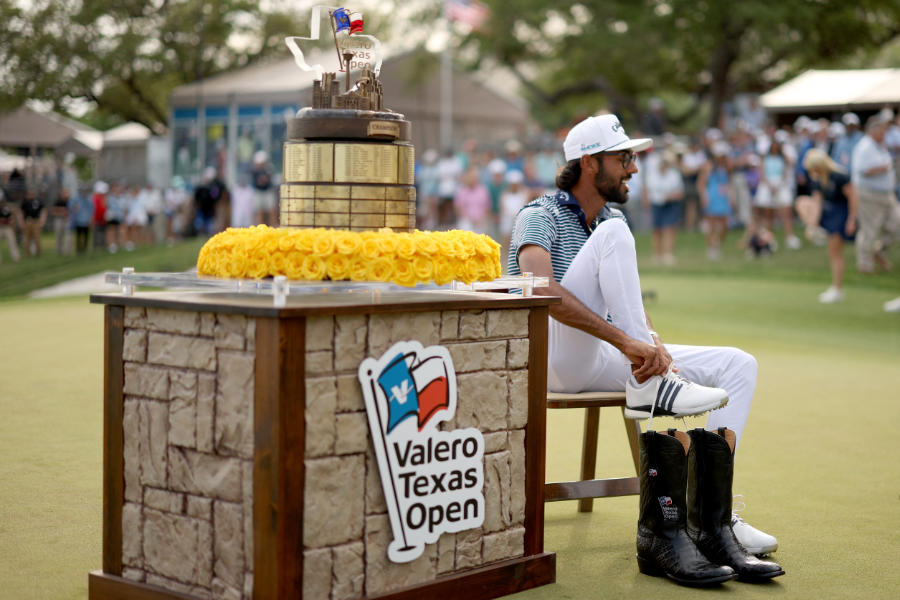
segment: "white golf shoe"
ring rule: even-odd
[[[751,526],[735,513],[733,512],[731,522],[732,529],[737,539],[751,555],[765,555],[776,551],[778,546],[776,538]]]
[[[692,382],[679,375],[670,369],[666,375],[650,377],[645,383],[638,386],[631,377],[626,384],[626,400],[625,417],[633,419],[645,419],[654,416],[673,416],[678,417],[701,414],[725,406],[728,401],[728,394],[724,389],[703,386]]]
[[[837,303],[843,301],[844,295],[842,289],[831,286],[819,295],[819,302],[824,304]]]
[[[885,312],[894,313],[900,313],[900,297],[899,297],[892,300],[885,302],[883,307]]]

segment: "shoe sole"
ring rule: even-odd
[[[737,579],[742,582],[747,582],[747,583],[768,581],[768,580],[785,574],[785,570],[781,569],[780,570],[762,574],[750,575],[738,575]]]
[[[653,562],[638,555],[636,555],[639,571],[643,574],[658,577],[666,577],[682,585],[697,587],[717,585],[737,578],[737,573],[698,580],[690,580],[681,578],[666,572]]]
[[[775,552],[778,548],[777,544],[773,546],[767,547],[749,548],[745,546],[745,549],[748,553],[759,557],[768,555]]]
[[[653,416],[671,416],[677,418],[702,415],[726,406],[728,402],[728,398],[726,398],[717,405],[703,408],[693,412],[671,412],[658,410],[654,411]],[[624,414],[625,418],[641,420],[650,418],[650,411],[652,407],[648,406],[640,407],[625,407]]]

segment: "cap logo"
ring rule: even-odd
[[[621,124],[617,121],[616,121],[611,125],[612,131],[617,132],[622,129],[622,128]]]

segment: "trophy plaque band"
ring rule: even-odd
[[[284,143],[283,164],[284,182],[280,188],[280,226],[285,227],[325,227],[358,231],[374,231],[387,226],[398,231],[412,231],[415,227],[414,149],[409,140],[410,124],[395,113],[303,109],[288,124],[288,140]]]

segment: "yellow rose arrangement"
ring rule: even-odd
[[[295,280],[340,280],[392,282],[405,286],[433,282],[442,285],[454,280],[466,283],[493,280],[501,275],[500,258],[500,245],[488,236],[460,230],[437,232],[394,232],[388,228],[373,232],[356,232],[328,229],[281,229],[260,225],[247,228],[230,228],[210,238],[200,251],[197,264],[199,274],[228,278],[260,278],[279,275]]]

